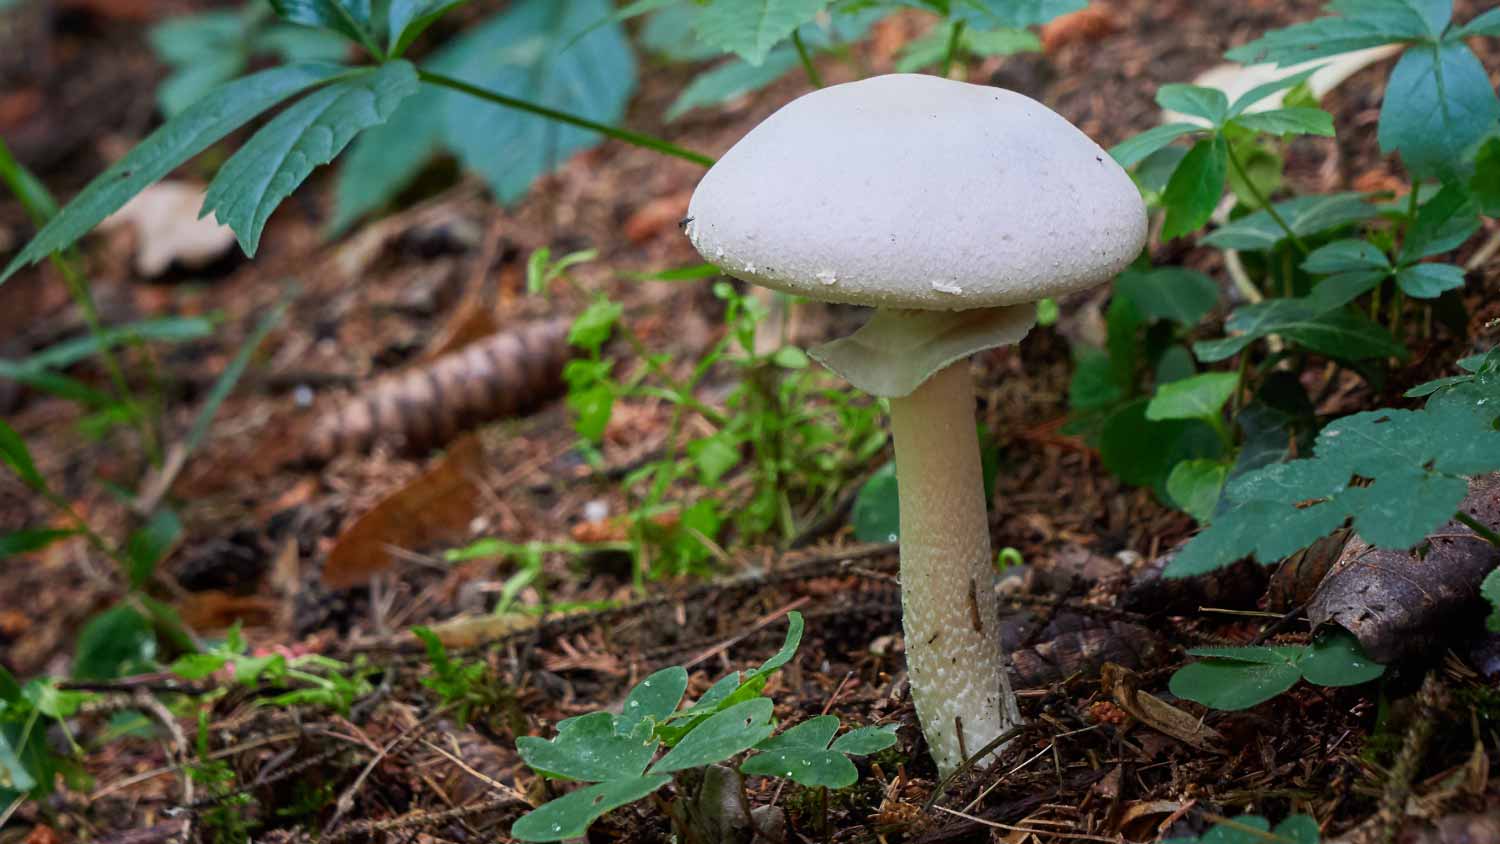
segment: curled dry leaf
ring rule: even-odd
[[[129,226],[135,235],[134,269],[141,277],[152,278],[162,275],[175,263],[192,270],[208,266],[228,252],[235,244],[234,232],[211,217],[199,218],[205,195],[204,187],[186,182],[169,180],[150,185],[100,224],[100,230]]]
[[[1139,689],[1139,676],[1128,668],[1111,663],[1103,666],[1101,673],[1101,686],[1124,711],[1147,726],[1201,750],[1217,752],[1223,741],[1223,736],[1203,723],[1201,719],[1158,698]]]
[[[1462,524],[1452,520],[1429,536],[1427,542],[1415,551],[1377,549],[1354,534],[1308,606],[1308,615],[1313,624],[1337,623],[1355,634],[1367,656],[1386,664],[1422,650],[1453,631],[1455,620],[1478,606],[1481,580],[1500,564],[1500,549],[1486,542]],[[1500,529],[1500,473],[1474,478],[1460,509],[1485,525]]]
[[[341,533],[330,552],[323,571],[323,583],[332,588],[347,588],[363,584],[371,577],[387,569],[391,563],[390,548],[419,549],[441,540],[463,535],[477,514],[481,493],[475,478],[482,464],[483,451],[476,437],[466,436],[455,443],[435,466],[380,502],[372,509],[359,517]]]
[[[1120,30],[1120,24],[1109,12],[1096,6],[1091,6],[1062,15],[1045,24],[1040,31],[1044,51],[1049,54],[1069,44],[1096,42]]]
[[[498,418],[525,413],[561,393],[563,387],[562,370],[572,351],[566,340],[569,324],[566,320],[546,320],[490,336],[420,366],[380,380],[346,403],[316,419],[307,437],[305,455],[312,461],[325,461],[343,452],[366,451],[380,440],[406,451],[417,451],[446,442],[459,432]]]

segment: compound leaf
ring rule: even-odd
[[[1331,628],[1316,637],[1299,662],[1299,668],[1307,681],[1318,685],[1336,687],[1358,685],[1381,676],[1386,667],[1372,660],[1361,650],[1357,637],[1342,628]]]
[[[1396,42],[1428,39],[1441,34],[1443,27],[1433,28],[1432,23],[1439,18],[1428,8],[1429,0],[1336,0],[1327,7],[1340,15],[1320,18],[1267,33],[1258,39],[1226,53],[1227,58],[1245,63],[1268,62],[1286,65]]]
[[[799,27],[811,20],[828,5],[829,0],[713,0],[699,15],[696,26],[699,37],[727,52],[733,52],[752,65],[760,65],[773,48],[786,39]]]
[[[1382,152],[1399,151],[1407,170],[1417,178],[1454,176],[1466,150],[1486,135],[1500,116],[1500,102],[1482,64],[1466,44],[1457,41],[1410,46],[1399,59],[1387,84],[1378,125],[1378,139]]]
[[[1158,126],[1140,133],[1110,148],[1110,155],[1123,167],[1131,167],[1184,135],[1204,131],[1204,127],[1193,123],[1177,122]]]
[[[1298,236],[1304,238],[1378,216],[1379,209],[1367,202],[1363,193],[1347,192],[1297,197],[1273,204],[1276,210]],[[1247,215],[1219,228],[1202,239],[1203,243],[1219,248],[1246,251],[1270,251],[1287,238],[1286,232],[1267,211],[1261,210]]]

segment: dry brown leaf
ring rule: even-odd
[[[278,605],[276,601],[258,596],[239,596],[221,591],[214,590],[188,594],[176,605],[183,622],[196,631],[212,631],[226,629],[238,621],[248,626],[265,626],[273,623]]]
[[[347,588],[363,584],[391,565],[390,547],[413,549],[426,546],[443,539],[463,535],[477,515],[481,494],[475,479],[483,460],[483,451],[477,439],[471,435],[455,441],[441,460],[432,468],[378,503],[374,508],[357,518],[336,540],[323,571],[323,582],[331,588]]]
[[[640,244],[673,227],[685,217],[691,196],[690,190],[652,199],[637,209],[624,223],[623,232],[632,243]]]
[[[1218,753],[1223,736],[1196,717],[1138,688],[1139,675],[1124,667],[1111,663],[1103,666],[1101,673],[1101,686],[1121,708],[1143,724],[1201,750]]]
[[[168,180],[151,185],[99,224],[101,230],[129,226],[135,234],[134,268],[142,276],[148,278],[160,276],[175,262],[189,269],[199,269],[216,261],[235,245],[235,233],[212,217],[198,217],[205,196],[204,187],[185,182]]]
[[[1045,53],[1051,53],[1064,46],[1075,43],[1086,43],[1100,40],[1116,32],[1121,28],[1119,22],[1108,12],[1095,6],[1091,6],[1080,10],[1059,16],[1042,27],[1041,38]]]

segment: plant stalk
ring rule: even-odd
[[[480,87],[455,78],[425,70],[418,70],[420,81],[460,92],[501,106],[547,118],[551,120],[598,133],[606,137],[708,167],[716,163],[714,158],[673,144],[663,139],[595,121]]]
[[[959,51],[966,26],[966,21],[960,19],[951,25],[949,36],[942,63],[940,67],[940,77],[948,78]]]
[[[793,30],[792,40],[809,83],[815,88],[822,88],[823,84],[819,72],[815,66],[800,34],[800,30]]]
[[[1300,254],[1306,255],[1309,250],[1304,243],[1265,195],[1251,179],[1235,152],[1232,145],[1225,142],[1226,153],[1232,167],[1241,178],[1251,195],[1286,234],[1291,242]]]
[[[1478,536],[1500,549],[1500,534],[1491,528],[1465,512],[1459,511],[1454,515],[1454,520],[1470,528]]]

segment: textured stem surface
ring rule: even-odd
[[[998,614],[975,418],[975,401],[967,359],[945,367],[908,396],[890,399],[900,501],[900,546],[904,628],[910,683],[918,716],[940,771],[946,773],[1020,721],[1015,699],[1009,684],[998,629]]]

